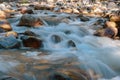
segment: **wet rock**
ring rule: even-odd
[[[28,13],[29,14],[33,14],[34,13],[32,9],[31,8],[23,7],[20,9],[20,12],[23,14]]]
[[[36,10],[54,10],[54,6],[41,5],[35,5],[34,8]]]
[[[29,14],[24,14],[21,18],[19,23],[18,26],[24,26],[33,27],[37,27],[43,25],[43,23],[40,19],[40,18],[37,17],[37,16]]]
[[[82,15],[78,15],[78,19],[79,17],[81,21],[86,22],[84,21],[89,21],[89,18],[84,16],[81,14]]]
[[[111,38],[116,36],[118,34],[118,30],[116,26],[117,26],[115,22],[107,21],[106,24],[107,28],[105,30],[105,37],[107,34],[107,36],[111,37]],[[112,36],[110,36],[110,35],[111,35]]]
[[[37,37],[24,36],[22,38],[22,42],[24,47],[37,48],[43,47],[42,46],[42,40],[35,38]]]
[[[110,17],[110,21],[115,22],[116,22],[118,28],[119,26],[120,28],[120,16],[114,15]]]
[[[95,36],[99,36],[103,37],[104,35],[104,29],[99,29],[95,32],[94,33]]]
[[[71,40],[69,40],[68,43],[68,47],[76,47],[76,44]]]
[[[118,32],[117,28],[109,27],[105,29],[104,36],[106,36],[112,38],[117,37],[115,36],[119,33]]]
[[[116,24],[113,22],[106,22],[105,25],[106,23],[106,28],[102,29],[98,29],[94,34],[95,36],[99,36],[103,37],[103,36],[111,38],[115,38],[116,37],[118,33],[118,29],[116,28]]]
[[[51,37],[53,42],[58,43],[62,41],[62,38],[58,35],[52,35]]]
[[[11,25],[10,24],[7,20],[0,20],[0,28],[4,29],[6,31],[11,31],[12,29]]]
[[[33,32],[28,30],[29,31],[26,31],[22,34],[29,36],[36,36],[38,35]]]
[[[7,32],[5,35],[6,37],[11,36],[18,37],[18,36],[17,32],[11,31]]]
[[[89,18],[82,16],[84,17],[80,17],[80,20],[84,22],[89,21]]]
[[[0,40],[0,48],[10,49],[13,48],[19,48],[20,46],[20,44],[18,40],[13,36],[9,36],[7,37],[1,37]]]

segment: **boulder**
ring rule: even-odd
[[[19,48],[20,46],[20,42],[13,36],[10,36],[6,37],[1,37],[0,40],[0,48],[10,49],[13,48]]]
[[[12,28],[9,22],[8,21],[3,19],[4,20],[0,20],[0,28],[4,29],[6,31],[11,31],[12,29]]]
[[[37,37],[27,36],[23,36],[22,38],[22,42],[24,47],[36,48],[36,49],[41,47],[42,45],[42,40],[35,38]]]
[[[21,18],[19,23],[18,26],[24,26],[33,27],[37,27],[43,25],[43,23],[40,19],[40,18],[37,17],[37,16],[29,14],[24,14]]]

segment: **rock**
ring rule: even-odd
[[[41,5],[35,5],[34,8],[36,10],[54,10],[54,6]]]
[[[58,35],[52,35],[51,38],[54,43],[58,43],[62,41],[62,38]]]
[[[76,14],[77,14],[81,13],[76,9],[74,9],[74,7],[72,12]]]
[[[120,27],[120,16],[114,15],[110,17],[110,21],[115,22],[117,25],[117,27]]]
[[[62,9],[62,12],[67,13],[72,13],[74,11],[70,8],[65,8],[67,9]]]
[[[115,28],[111,27],[109,27],[105,29],[104,36],[106,36],[110,38],[115,38],[118,33],[118,29],[114,27]]]
[[[104,35],[104,29],[100,29],[96,30],[97,31],[93,34],[96,36],[98,36],[103,37]]]
[[[110,27],[115,28],[116,27],[116,23],[114,22],[108,21],[105,23],[106,27]]]
[[[8,32],[4,35],[7,37],[13,35],[14,37],[18,37],[18,36],[17,32],[11,31]]]
[[[107,21],[105,24],[105,28],[103,29],[98,30],[93,34],[96,36],[105,36],[111,38],[115,38],[116,37],[118,33],[118,29],[116,27],[116,23],[114,22]]]
[[[18,26],[24,26],[33,27],[37,27],[43,25],[43,23],[40,19],[40,18],[37,17],[37,16],[29,14],[24,14],[21,18],[19,23]]]
[[[33,14],[34,13],[32,9],[24,7],[23,6],[20,10],[21,13],[23,14],[28,13],[29,14]]]
[[[40,48],[42,45],[42,40],[35,38],[37,37],[24,36],[22,38],[22,42],[24,47],[36,48]]]
[[[84,21],[89,21],[89,18],[84,16],[80,14],[79,16],[78,14],[78,18],[80,18],[80,20],[86,22]]]
[[[13,48],[19,48],[20,46],[20,44],[18,40],[13,36],[7,36],[9,37],[4,37],[0,38],[0,48],[10,49]]]
[[[6,31],[11,31],[12,29],[11,25],[10,24],[7,20],[0,20],[0,28],[4,29]]]
[[[68,47],[76,47],[76,45],[74,41],[70,40],[68,42]]]
[[[7,14],[3,11],[0,10],[0,18],[4,19],[7,18]]]
[[[36,36],[38,35],[33,32],[28,30],[29,31],[26,31],[22,34],[29,36]]]

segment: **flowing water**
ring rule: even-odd
[[[22,51],[18,50],[19,54],[20,56],[20,54],[26,57],[28,57],[37,60],[41,59],[45,59],[51,61],[62,59],[67,57],[74,56],[78,59],[80,64],[79,67],[84,70],[87,71],[93,80],[95,80],[95,78],[96,76],[98,80],[120,80],[120,76],[119,78],[120,72],[120,48],[120,41],[118,40],[113,40],[109,38],[105,37],[99,37],[93,36],[94,30],[95,32],[95,27],[92,25],[99,19],[97,18],[91,18],[90,21],[84,22],[82,22],[78,19],[73,20],[69,20],[69,23],[60,23],[57,25],[50,25],[46,23],[46,25],[44,25],[38,28],[32,28],[20,27],[16,26],[18,23],[21,16],[22,15],[17,15],[16,14],[17,18],[13,18],[9,19],[10,23],[12,24],[13,30],[19,33],[26,31],[24,30],[29,30],[35,33],[39,36],[39,38],[43,40],[43,47],[38,50],[26,50]],[[5,72],[19,64],[19,61],[14,60],[8,61],[5,62],[3,58],[5,57],[0,56],[0,71],[1,71]],[[55,15],[58,17],[70,16],[68,15],[70,14],[60,14],[58,15],[54,13],[50,12],[49,11],[47,15]],[[38,57],[41,52],[40,50],[46,50],[44,51],[50,52],[50,54],[42,57]],[[42,12],[36,15],[42,16],[46,16],[46,12]],[[9,52],[3,50],[3,54],[8,53],[10,52],[8,51]],[[9,67],[4,67],[1,65],[5,65],[5,66],[9,65]],[[18,53],[13,51],[12,53]]]

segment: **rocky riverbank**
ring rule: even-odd
[[[33,2],[28,4],[24,4],[12,2],[5,2],[0,4],[0,61],[0,80],[96,80],[100,78],[105,78],[109,79],[116,76],[111,68],[117,71],[117,68],[119,71],[119,66],[114,68],[114,66],[107,63],[109,60],[103,59],[102,61],[101,55],[98,57],[99,53],[101,50],[103,54],[108,53],[112,54],[112,52],[116,51],[115,46],[119,49],[120,31],[120,9],[119,2],[97,2],[93,4],[73,2],[70,3],[69,1],[65,3],[60,1],[60,2],[53,3],[37,2]],[[116,44],[111,45],[108,43],[100,40],[107,40]],[[103,51],[107,48],[114,51]],[[90,60],[95,58],[95,61],[98,61],[98,63]],[[86,57],[86,53],[94,54],[92,56],[88,54]],[[108,56],[108,59],[115,59]],[[107,62],[99,63],[103,61],[106,60]],[[86,61],[87,57],[91,58]],[[99,62],[96,58],[100,58]],[[105,74],[109,72],[109,76]],[[102,70],[97,70],[96,67]],[[98,64],[99,66],[94,65]],[[108,65],[110,66],[106,67]],[[112,50],[111,48],[112,45]]]

